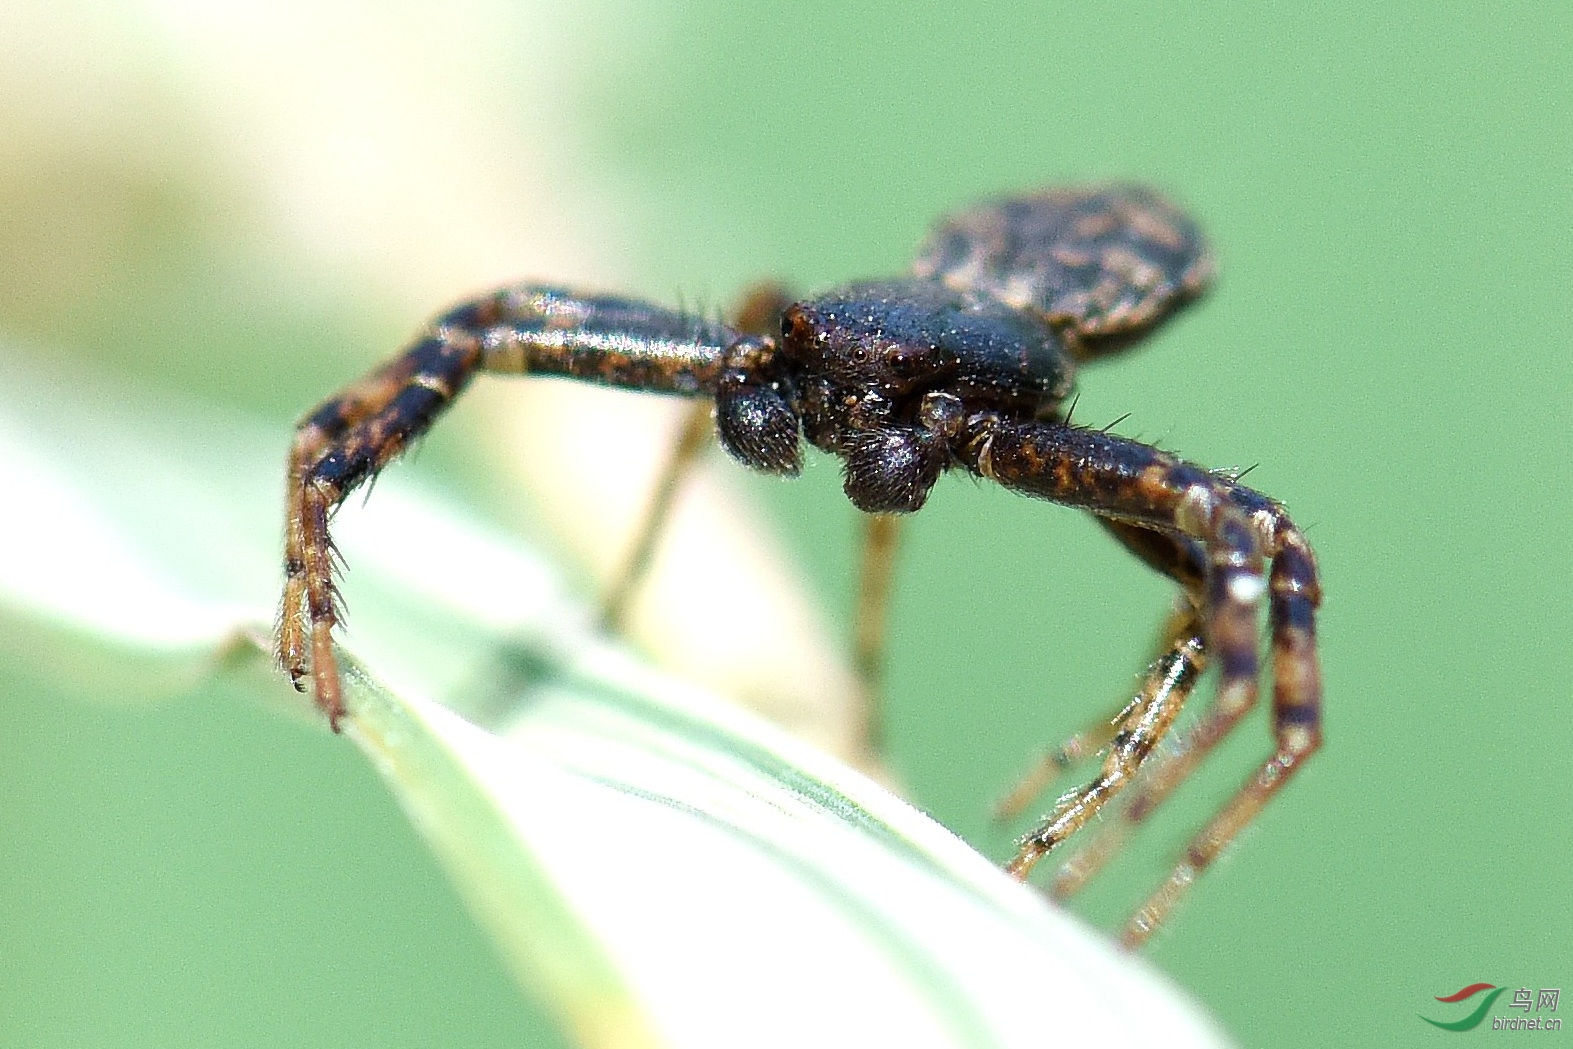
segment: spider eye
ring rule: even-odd
[[[887,349],[884,355],[885,366],[895,375],[902,378],[911,377],[921,369],[925,356],[922,352],[909,346],[897,345]]]

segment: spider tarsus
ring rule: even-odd
[[[1161,925],[1177,903],[1200,873],[1200,868],[1182,860],[1164,882],[1131,917],[1121,931],[1120,942],[1122,947],[1133,950],[1143,946]]]
[[[1004,872],[1017,880],[1026,883],[1034,866],[1049,851],[1048,847],[1034,840],[1030,840],[1019,846],[1017,854],[1004,866]]]

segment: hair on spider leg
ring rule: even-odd
[[[1099,433],[1108,433],[1132,416],[1133,412],[1126,412],[1099,429]]]
[[[679,326],[687,330],[690,338],[696,339],[705,332],[713,330],[717,327],[724,327],[728,324],[727,312],[724,306],[712,296],[704,295],[690,297],[680,287],[674,290],[675,312]]]
[[[393,454],[385,465],[394,461],[414,463],[418,458],[420,450],[425,442],[425,434],[421,434],[410,440]],[[382,478],[382,470],[378,469],[371,472],[360,485],[358,490],[361,496],[360,505],[362,509],[368,504],[371,494]],[[340,508],[335,506],[334,513]]]
[[[363,510],[368,503],[372,492],[379,482],[381,475],[380,471],[370,476],[361,488],[361,495],[360,505]],[[398,458],[405,459],[405,454],[401,452]],[[413,462],[413,454],[408,457]]]
[[[340,583],[340,579],[336,576],[333,582],[330,586],[330,592],[333,598],[335,605],[342,613],[347,612],[348,608],[348,604],[347,600],[344,596]],[[342,571],[342,564],[339,569]]]
[[[675,304],[674,311],[680,326],[692,329],[695,325],[703,323],[705,310],[702,305],[691,303],[689,297],[682,287],[678,287],[673,290],[673,296]]]
[[[337,586],[337,580],[347,571],[348,567],[339,546],[336,541],[331,541],[326,549],[333,575],[331,586]]]
[[[1068,426],[1074,426],[1073,418],[1075,410],[1079,402],[1081,394],[1078,390],[1073,395],[1071,400],[1064,413],[1062,420],[1062,424]]]
[[[1225,467],[1215,468],[1209,471],[1215,477],[1235,484],[1258,467],[1261,463],[1256,463],[1243,468]]]

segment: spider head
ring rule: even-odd
[[[1056,334],[1034,317],[981,294],[954,290],[934,280],[906,280],[849,285],[787,309],[783,316],[781,354],[784,371],[792,376],[803,434],[818,447],[842,457],[845,465],[845,490],[855,505],[868,512],[911,512],[921,507],[934,483],[952,461],[950,445],[968,414],[985,411],[1026,418],[1063,398],[1070,386],[1071,362]]]

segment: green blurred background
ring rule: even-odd
[[[900,270],[935,214],[1001,190],[1091,178],[1140,177],[1184,200],[1213,238],[1223,270],[1215,295],[1143,350],[1084,373],[1079,413],[1218,467],[1258,464],[1250,483],[1287,502],[1316,544],[1326,579],[1327,748],[1198,890],[1149,954],[1248,1046],[1408,1045],[1450,1038],[1415,1017],[1466,983],[1558,988],[1573,982],[1573,781],[1566,681],[1571,606],[1567,410],[1573,391],[1573,76],[1573,8],[1564,3],[1346,3],[1271,10],[1263,5],[589,3],[513,6],[468,1],[443,5],[7,5],[0,33],[0,336],[55,364],[203,398],[276,423],[282,451],[292,416],[390,349],[445,299],[514,274],[597,280],[663,300],[725,301],[760,274],[807,288]],[[521,1000],[392,802],[347,745],[211,692],[153,708],[85,702],[20,662],[0,673],[0,1045],[552,1045],[538,1007]],[[1018,827],[991,827],[986,804],[1035,751],[1109,706],[1139,666],[1167,593],[1083,518],[957,478],[945,481],[907,533],[890,643],[891,759],[917,803],[1000,859]],[[750,481],[794,544],[804,576],[843,619],[852,602],[856,524],[829,463],[794,484]],[[1270,746],[1259,716],[1083,904],[1094,921],[1112,923],[1162,875],[1164,861]],[[475,422],[454,422],[411,465],[482,505],[496,502]],[[299,115],[377,114],[346,139]],[[402,134],[416,142],[407,171],[372,166]]]

